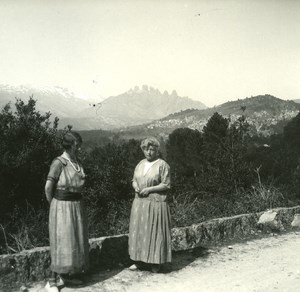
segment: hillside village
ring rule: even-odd
[[[152,130],[159,129],[170,132],[173,129],[185,127],[201,131],[213,113],[217,112],[229,119],[230,123],[233,123],[238,120],[241,116],[245,116],[250,126],[252,135],[258,133],[264,136],[268,136],[281,131],[275,127],[280,123],[283,125],[299,113],[299,104],[291,101],[284,101],[269,95],[263,95],[265,96],[260,96],[243,99],[237,101],[226,103],[217,107],[204,110],[184,111],[170,116],[160,120],[158,120],[146,125],[147,128]]]

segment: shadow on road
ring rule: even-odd
[[[188,265],[189,265],[197,259],[200,258],[207,258],[209,255],[209,249],[202,247],[198,247],[190,250],[174,252],[173,255],[173,259],[171,264],[168,264],[163,268],[162,273],[169,273],[171,272],[180,270],[184,268]]]
[[[117,268],[104,270],[99,268],[95,268],[90,271],[89,272],[88,274],[81,277],[84,283],[85,284],[80,285],[76,285],[72,286],[73,285],[68,285],[68,287],[73,288],[77,288],[75,287],[81,288],[90,286],[94,284],[102,282],[108,279],[113,277],[118,274],[124,269],[122,268]],[[63,286],[58,290],[63,291],[64,291],[64,286]]]
[[[210,250],[206,248],[202,247],[198,247],[190,250],[183,251],[173,252],[173,256],[172,263],[166,264],[163,267],[160,273],[165,274],[172,273],[170,272],[178,271],[184,268],[189,265],[197,259],[200,258],[206,259],[210,255]],[[112,269],[106,269],[108,270],[100,269],[95,269],[91,270],[88,274],[84,276],[84,284],[76,287],[81,288],[90,286],[94,284],[100,283],[104,281],[114,277],[123,271],[125,272],[130,264],[127,262],[126,266],[120,267],[116,267]],[[142,271],[147,272],[142,275],[147,277],[151,276],[151,265],[144,265]],[[138,273],[130,272],[131,277],[135,278],[135,277],[139,278],[141,275]],[[125,278],[127,277],[124,274],[120,277]],[[59,290],[64,291],[63,287]],[[73,286],[68,286],[71,288]]]

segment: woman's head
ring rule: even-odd
[[[142,150],[144,153],[145,157],[148,161],[152,161],[158,158],[159,156],[159,151],[160,145],[159,141],[155,138],[154,137],[150,137],[143,140],[142,141],[140,146]]]
[[[75,150],[79,150],[81,146],[82,142],[82,138],[81,137],[77,132],[69,131],[65,133],[62,139],[62,146],[64,150],[68,151]]]

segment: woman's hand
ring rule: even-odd
[[[54,182],[51,180],[47,180],[46,183],[45,188],[45,192],[47,200],[49,203],[50,205],[52,200],[53,199],[54,187]]]
[[[140,191],[140,195],[143,197],[147,197],[150,193],[151,191],[150,187],[148,187],[144,188],[144,189]]]

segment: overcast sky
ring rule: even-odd
[[[248,96],[268,93],[283,99],[291,99],[300,98],[300,1],[294,0],[234,0],[230,1],[200,0],[190,1],[170,0],[120,0],[71,0],[58,1],[52,0],[0,0],[0,83],[17,84],[33,84],[41,86],[56,85],[66,87],[87,97],[106,97],[123,93],[136,85],[146,84],[162,91],[175,89],[179,95],[202,101],[209,106]]]

